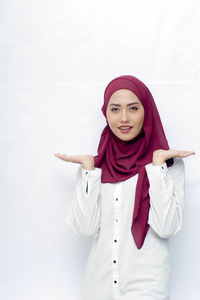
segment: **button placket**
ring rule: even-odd
[[[88,177],[89,173],[87,170],[85,173],[86,177],[85,190],[85,195],[87,199],[89,196],[89,190]]]
[[[166,175],[168,170],[166,164],[165,164],[161,166],[160,169],[160,170],[162,174],[163,183],[167,182],[166,181],[166,177],[168,175]]]
[[[113,203],[114,213],[114,226],[113,224],[114,230],[113,242],[112,253],[112,261],[113,281],[113,285],[114,291],[113,289],[114,296],[114,300],[120,299],[119,298],[119,287],[118,283],[119,277],[119,271],[118,256],[118,252],[120,236],[120,199],[121,183],[117,183],[115,188],[114,195]]]

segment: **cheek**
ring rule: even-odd
[[[136,121],[138,126],[142,126],[144,122],[144,113],[141,113],[141,114],[137,116],[137,121]]]
[[[115,125],[115,124],[117,121],[117,117],[115,115],[108,112],[107,115],[107,119],[110,125]]]

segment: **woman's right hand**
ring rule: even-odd
[[[84,169],[90,170],[94,170],[94,160],[93,155],[88,154],[78,155],[69,155],[57,153],[56,152],[55,156],[64,161],[69,162],[81,164]]]

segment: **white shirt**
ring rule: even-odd
[[[101,177],[102,169],[86,170],[80,164],[77,174],[77,182],[74,193],[72,204],[67,214],[66,220],[67,224],[71,226],[75,233],[83,237],[92,237],[92,245],[86,266],[83,283],[83,300],[169,300],[171,267],[170,266],[169,240],[170,236],[175,235],[181,229],[182,225],[184,201],[184,191],[185,169],[183,159],[175,156],[174,163],[171,167],[167,168],[166,162],[160,166],[156,166],[151,163],[145,166],[150,184],[149,190],[150,200],[150,206],[148,222],[150,226],[143,244],[142,248],[138,249],[134,241],[131,231],[132,219],[134,206],[135,190],[137,182],[138,174],[124,181],[117,183],[101,183]]]

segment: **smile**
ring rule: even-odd
[[[122,133],[127,133],[133,128],[129,126],[122,126],[120,127],[119,128]]]

